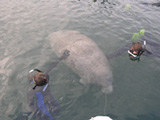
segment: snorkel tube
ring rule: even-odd
[[[28,72],[31,73],[35,71],[39,72],[43,72],[38,69],[32,69]]]

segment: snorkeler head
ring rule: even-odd
[[[140,42],[135,42],[137,43],[133,43],[130,49],[130,52],[135,55],[139,56],[140,55],[140,51],[144,50],[143,49],[142,46]]]
[[[134,43],[133,43],[130,49],[129,51],[128,49],[129,56],[131,60],[137,60],[138,59],[139,61],[140,56],[140,54],[141,56],[144,51],[141,43],[140,42],[136,42]]]
[[[36,87],[37,86],[42,86],[47,84],[49,79],[49,76],[46,74],[42,72],[38,72],[38,74],[37,72],[33,78],[33,83],[34,81],[35,85],[33,88],[34,90]]]

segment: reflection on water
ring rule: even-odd
[[[132,34],[139,31],[140,29],[144,29],[153,35],[151,41],[159,43],[160,20],[159,7],[150,6],[141,4],[143,1],[113,0],[66,0],[62,1],[56,0],[0,0],[0,64],[0,115],[0,119],[7,120],[22,120],[26,117],[23,116],[27,108],[26,94],[28,85],[27,77],[29,69],[38,68],[45,71],[51,63],[57,59],[57,57],[52,50],[48,40],[48,35],[53,32],[63,29],[64,30],[75,30],[84,34],[94,40],[94,41],[105,54],[109,54],[116,50],[118,50],[131,41]],[[73,72],[61,62],[50,74],[51,79],[50,84],[51,91],[60,102],[61,106],[61,111],[59,115],[53,115],[56,120],[69,120],[82,119],[86,120],[94,116],[107,114],[116,119],[117,120],[144,120],[149,119],[156,120],[160,119],[160,103],[159,88],[160,84],[159,77],[160,64],[158,58],[152,58],[142,57],[140,62],[133,62],[128,59],[128,54],[125,53],[120,56],[109,60],[113,75],[114,80],[113,85],[113,93],[107,96],[107,104],[103,95],[98,87],[90,85],[85,86],[79,83],[80,77]],[[127,5],[131,5],[127,9],[124,7]],[[150,3],[153,1],[145,1]],[[106,113],[104,113],[104,109],[106,109]],[[107,107],[103,108],[105,104]]]

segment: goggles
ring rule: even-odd
[[[134,54],[129,50],[128,51],[129,55],[133,56],[135,58],[139,58],[139,56]]]

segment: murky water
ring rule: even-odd
[[[155,1],[149,1],[107,0],[35,0],[0,0],[0,83],[0,120],[21,120],[25,119],[22,115],[26,110],[27,103],[26,98],[27,87],[29,86],[27,79],[28,71],[33,68],[38,68],[45,71],[52,63],[52,62],[57,60],[57,57],[52,50],[47,36],[58,30],[76,30],[84,34],[94,40],[99,47],[105,54],[109,54],[121,48],[127,43],[131,42],[132,34],[143,29],[152,34],[151,41],[159,43],[160,29],[160,8],[154,6],[141,4],[143,2],[157,2]],[[81,79],[62,63],[52,70],[50,74],[50,87],[51,91],[58,100],[61,106],[61,112],[57,115],[52,114],[54,118],[58,120],[87,120],[93,116],[102,115],[107,115],[111,117],[115,120],[160,120],[160,73],[159,75],[160,65],[159,58],[149,58],[142,56],[140,62],[129,61],[127,52],[120,56],[109,60],[110,65],[113,73],[114,82],[113,83],[113,93],[106,96],[102,94],[99,87],[90,85],[85,86],[78,81]],[[130,8],[125,8],[126,4],[130,4]]]

